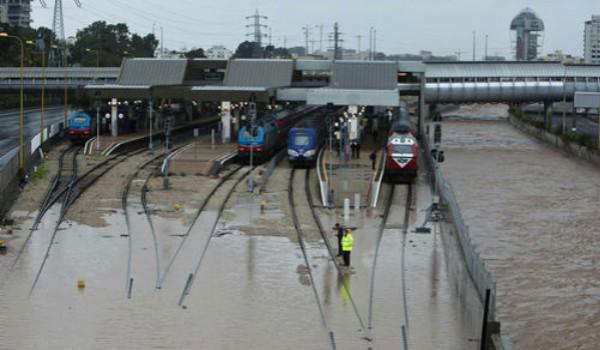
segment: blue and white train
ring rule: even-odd
[[[297,167],[307,166],[311,167],[315,165],[319,152],[326,138],[326,123],[323,111],[318,111],[304,119],[291,129],[288,134],[288,159],[292,166]]]

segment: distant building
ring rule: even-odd
[[[13,26],[24,27],[29,27],[31,23],[31,0],[0,0],[0,23],[7,23]]]
[[[295,46],[297,47],[292,47],[287,49],[291,56],[295,58],[307,55],[305,47],[301,46]]]
[[[205,51],[207,58],[212,59],[224,59],[226,60],[230,58],[233,54],[233,52],[223,46],[214,46]]]
[[[534,11],[529,8],[524,8],[511,22],[510,29],[516,32],[515,49],[517,60],[533,60],[537,57],[541,47],[541,39],[544,29],[544,24],[543,22]]]
[[[578,64],[583,63],[583,58],[566,53],[565,53],[561,50],[556,50],[556,51],[552,53],[548,53],[548,54],[542,57],[540,57],[540,60],[549,61],[559,61],[563,63],[572,64]]]
[[[485,61],[504,61],[507,59],[503,56],[499,55],[489,55],[484,58]]]
[[[4,23],[8,23],[8,10],[7,5],[0,4],[0,24]]]
[[[584,39],[584,62],[587,63],[600,64],[600,15],[594,15],[591,20],[585,22]]]

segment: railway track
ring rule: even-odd
[[[78,165],[77,156],[82,147],[72,147],[68,150],[72,153],[72,157],[70,165],[67,165],[67,169],[65,169],[64,159],[59,164],[60,172],[57,176],[62,176],[62,172],[66,170],[70,173],[68,181],[66,185],[61,205],[59,216],[51,235],[50,241],[47,247],[41,264],[35,277],[29,292],[29,296],[32,294],[37,284],[50,254],[50,251],[54,242],[60,226],[70,206],[74,188],[78,175]],[[64,153],[61,157],[64,158]]]
[[[254,170],[250,168],[246,168],[242,173],[242,175],[234,179],[232,175],[223,181],[224,182],[232,182],[232,185],[227,189],[226,194],[218,209],[217,216],[212,225],[208,233],[205,243],[201,252],[197,263],[193,272],[189,274],[184,286],[177,305],[184,307],[183,302],[184,304],[185,299],[190,293],[199,271],[207,251],[214,235],[216,228],[225,208],[227,203],[239,184]],[[211,199],[218,190],[217,188],[211,195]],[[234,172],[238,173],[242,166]],[[223,188],[223,182],[219,187],[219,188]]]
[[[19,250],[9,269],[9,273],[13,271],[25,250],[33,234],[33,232],[37,230],[43,217],[50,207],[57,202],[57,201],[66,189],[65,179],[62,179],[62,175],[64,168],[64,159],[69,153],[73,151],[75,147],[71,146],[60,153],[58,160],[57,174],[52,179],[39,207],[38,212],[30,229],[24,243]]]
[[[307,250],[304,239],[304,234],[298,217],[294,195],[294,181],[296,169],[292,168],[288,188],[288,200],[291,212],[292,221],[297,234],[298,241],[308,273],[312,289],[321,319],[322,325],[328,335],[332,349],[336,349],[335,335],[327,321],[315,282]],[[309,171],[305,170],[308,178]]]
[[[223,176],[219,180],[217,184],[215,185],[204,199],[202,203],[196,212],[191,224],[188,227],[186,231],[183,235],[183,238],[178,245],[174,254],[167,264],[165,269],[161,276],[160,275],[159,282],[157,288],[161,289],[164,282],[170,271],[172,266],[186,242],[189,237],[192,230],[196,224],[200,216],[206,207],[210,200],[214,195],[223,185],[227,181],[234,175],[244,167],[238,165],[232,170],[228,172]]]
[[[130,157],[142,153],[145,149],[123,153],[109,158],[95,165],[79,177],[77,171],[77,159],[76,155],[82,147],[77,147],[72,162],[70,179],[62,197],[60,213],[52,231],[50,241],[47,247],[41,264],[37,272],[29,292],[30,297],[32,295],[42,274],[59,229],[60,225],[64,220],[69,209],[82,194],[100,178],[109,171]]]
[[[378,228],[378,235],[376,243],[375,250],[371,272],[369,291],[368,326],[370,337],[373,338],[373,302],[375,290],[376,269],[380,251],[382,239],[384,235],[386,225],[390,214],[391,208],[394,202],[394,196],[397,185],[393,185],[388,194],[388,198],[386,202],[382,219]],[[408,349],[407,329],[408,331],[408,316],[406,294],[405,265],[405,252],[406,242],[409,224],[410,208],[412,201],[412,185],[408,183],[405,203],[402,230],[401,271],[401,279],[404,323],[402,326],[402,335],[404,343],[404,349]]]

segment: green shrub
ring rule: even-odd
[[[45,179],[48,175],[49,172],[45,164],[41,163],[37,168],[37,170],[32,173],[30,179],[32,182],[36,182],[40,180]]]

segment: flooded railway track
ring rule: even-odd
[[[69,209],[84,192],[89,188],[100,178],[113,168],[133,155],[140,154],[146,150],[139,150],[126,152],[109,158],[96,164],[83,174],[78,177],[77,154],[82,147],[76,147],[74,153],[72,164],[70,179],[67,186],[63,192],[60,212],[51,234],[51,237],[41,264],[37,272],[29,292],[29,296],[33,293],[43,271],[61,224],[64,220]],[[62,168],[65,168],[63,163]],[[61,198],[60,195],[57,200]]]
[[[173,255],[167,264],[165,270],[159,278],[157,286],[158,289],[162,288],[162,286],[171,269],[171,268],[185,244],[189,237],[192,230],[198,221],[200,216],[213,196],[223,185],[227,181],[234,175],[244,167],[239,165],[238,165],[234,167],[234,169],[229,171],[219,179],[218,183],[214,186],[204,199],[201,205],[199,206],[191,223],[186,230],[186,231],[182,236],[183,238],[178,245]]]
[[[315,282],[305,242],[304,234],[298,215],[296,205],[294,190],[294,182],[296,169],[292,168],[289,181],[288,190],[288,200],[291,212],[292,221],[296,232],[299,246],[301,250],[310,281],[312,289],[319,312],[322,324],[323,327],[328,334],[330,341],[331,348],[336,350],[335,335],[327,321]],[[305,181],[307,185],[309,172],[307,169]]]
[[[373,304],[375,289],[375,282],[378,258],[380,254],[381,244],[384,234],[392,206],[394,203],[394,197],[396,189],[399,185],[392,185],[391,189],[388,194],[388,198],[386,202],[381,222],[378,228],[378,233],[372,266],[369,288],[368,326],[370,336],[373,337]],[[408,317],[406,295],[405,262],[405,252],[406,242],[409,224],[410,208],[412,200],[413,189],[411,183],[406,186],[406,194],[404,206],[404,213],[402,227],[402,232],[401,269],[401,277],[404,323],[401,328],[404,345],[405,350],[408,348]]]
[[[189,274],[186,280],[180,297],[178,302],[178,306],[185,307],[184,303],[185,299],[190,293],[204,259],[205,256],[213,237],[214,237],[215,231],[221,217],[229,200],[239,184],[256,169],[247,168],[236,179],[231,176],[224,180],[215,191],[211,194],[211,198],[213,198],[215,193],[221,188],[224,183],[233,182],[227,190],[225,195],[218,209],[216,217],[208,233],[203,247],[193,272]],[[245,167],[240,167],[230,174],[238,173],[240,169]]]
[[[35,277],[29,292],[29,296],[32,294],[37,284],[50,254],[50,251],[53,245],[61,223],[62,223],[71,203],[72,203],[71,198],[73,194],[78,175],[78,163],[77,156],[82,147],[70,147],[65,153],[61,154],[59,162],[59,171],[56,178],[62,178],[62,172],[66,170],[70,173],[66,182],[62,179],[59,181],[66,183],[62,196],[63,195],[59,216],[52,232],[50,240],[45,252],[42,262]],[[65,170],[64,158],[69,151],[72,155],[70,166],[68,164]],[[53,204],[45,200],[40,209],[41,212],[49,209],[46,207]],[[50,189],[48,198],[52,196],[52,194],[58,187],[53,183]],[[57,194],[56,201],[62,194]]]
[[[64,193],[67,188],[67,181],[61,177],[64,169],[64,159],[69,153],[74,151],[78,147],[72,146],[62,151],[58,159],[58,165],[56,174],[51,181],[39,207],[38,212],[30,229],[24,243],[19,250],[9,269],[9,273],[13,271],[18,262],[25,250],[33,234],[33,232],[37,230],[44,215],[53,204],[55,204]],[[78,153],[74,153],[75,157]]]

